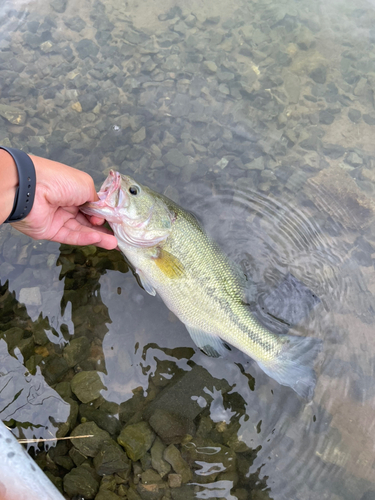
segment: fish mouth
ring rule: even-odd
[[[116,194],[119,192],[121,185],[121,174],[118,172],[111,169],[108,176],[101,187],[100,191],[97,193],[100,201],[94,202],[96,207],[100,208],[108,205],[108,201],[111,199],[112,195]]]
[[[122,179],[120,173],[111,169],[108,176],[102,185],[99,192],[97,194],[100,200],[93,202],[87,202],[80,207],[80,210],[87,215],[93,215],[109,219],[109,213],[111,213],[110,218],[116,218],[117,212],[118,210],[127,206],[127,197],[121,188],[121,183]]]

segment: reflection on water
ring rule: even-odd
[[[196,213],[208,232],[250,279],[248,305],[272,330],[321,338],[324,346],[316,367],[318,379],[313,401],[307,405],[291,390],[271,380],[241,352],[233,350],[227,358],[211,359],[196,350],[184,327],[159,299],[150,296],[142,290],[118,251],[108,252],[91,247],[67,248],[48,242],[34,242],[5,226],[0,229],[0,414],[18,436],[44,438],[93,433],[94,440],[59,441],[56,446],[31,445],[35,459],[69,499],[79,495],[89,499],[108,491],[122,498],[152,500],[161,498],[290,499],[368,500],[375,497],[374,463],[375,346],[374,342],[375,280],[375,173],[373,75],[375,66],[374,33],[375,12],[371,3],[242,1],[174,3],[95,1],[77,4],[67,0],[2,3],[0,35],[0,143],[61,161],[88,171],[99,185],[104,179],[110,166],[127,173]]]

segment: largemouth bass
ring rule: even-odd
[[[105,218],[111,226],[118,241],[118,245],[138,275],[143,288],[151,295],[159,294],[167,306],[185,325],[196,345],[208,355],[216,357],[225,354],[231,344],[255,360],[265,373],[281,384],[292,388],[303,398],[312,398],[316,380],[313,364],[322,343],[314,338],[275,334],[268,330],[254,317],[245,301],[246,280],[219,248],[205,233],[202,227],[193,215],[162,195],[124,175],[111,171],[98,193],[99,201],[85,204],[80,208],[84,213]]]

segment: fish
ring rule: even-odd
[[[151,295],[159,295],[167,306],[185,325],[193,341],[206,355],[214,357],[224,356],[233,346],[252,358],[266,374],[282,385],[290,387],[303,398],[312,399],[316,383],[314,362],[321,348],[321,340],[315,338],[273,333],[259,322],[246,302],[246,291],[249,285],[248,280],[221,250],[216,242],[209,237],[195,215],[181,207],[165,196],[112,169],[98,193],[99,201],[83,204],[79,209],[85,214],[106,219],[118,240],[118,246],[132,267],[145,291]]]
[[[26,451],[0,419],[0,500],[64,500],[63,496],[39,467],[26,452]]]

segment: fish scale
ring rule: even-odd
[[[173,234],[165,241],[165,248],[180,259],[187,271],[175,284],[175,280],[166,276],[154,265],[149,271],[150,279],[158,289],[158,292],[168,306],[183,322],[201,329],[215,333],[226,341],[244,351],[248,351],[252,358],[256,355],[266,359],[271,359],[281,350],[280,337],[264,328],[251,313],[248,306],[244,305],[244,290],[239,278],[234,271],[229,261],[213,241],[209,239],[192,215],[169,202],[169,207],[175,210],[177,214]],[[202,309],[206,314],[202,316]]]
[[[228,344],[236,347],[254,359],[264,372],[281,384],[293,388],[301,397],[312,399],[316,380],[313,363],[322,346],[320,340],[314,338],[275,334],[262,325],[251,312],[245,301],[246,279],[229,260],[214,241],[209,238],[194,216],[167,198],[136,182],[130,177],[111,171],[98,194],[100,201],[85,204],[81,209],[84,213],[106,218],[113,230],[121,250],[134,268],[145,290],[152,295],[159,294],[167,306],[185,325],[195,343],[208,355],[215,356],[225,354]]]

